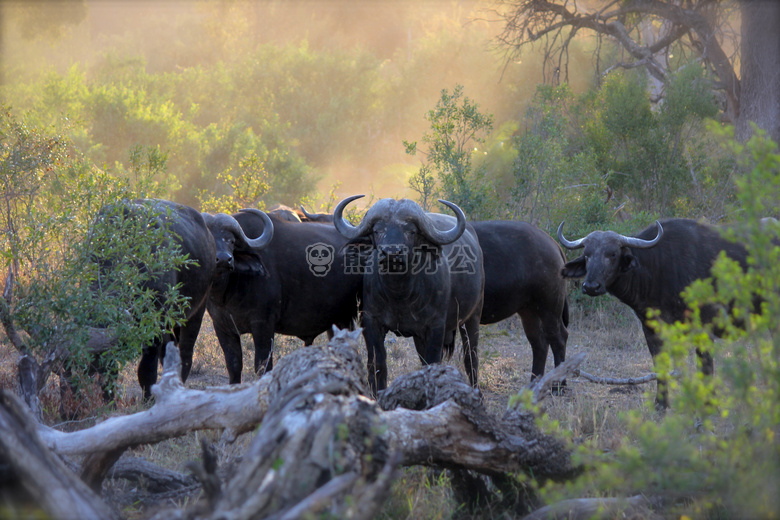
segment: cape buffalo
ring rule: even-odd
[[[150,345],[144,348],[138,368],[138,380],[146,399],[151,398],[151,386],[156,383],[161,349],[169,341],[177,341],[181,356],[181,375],[183,382],[187,379],[192,363],[193,350],[200,328],[216,266],[222,256],[223,244],[216,242],[201,213],[190,207],[164,200],[144,199],[122,203],[125,215],[137,215],[155,218],[160,226],[166,225],[172,239],[180,245],[182,253],[197,262],[180,270],[172,269],[156,277],[147,284],[147,288],[161,294],[170,287],[179,285],[181,295],[189,299],[185,312],[185,322],[171,331],[165,332]],[[271,238],[272,230],[254,240],[246,239],[236,221],[227,215],[215,216],[235,233],[236,239],[250,247],[263,248]]]
[[[569,311],[566,282],[560,274],[565,262],[565,257],[560,247],[549,235],[529,223],[516,221],[475,221],[470,223],[476,232],[483,253],[485,278],[484,301],[480,324],[490,324],[503,320],[517,313],[520,317],[533,354],[532,379],[544,374],[548,350],[551,346],[555,367],[564,361],[568,334]]]
[[[297,336],[309,346],[321,332],[331,332],[333,324],[346,329],[356,320],[362,277],[349,272],[345,264],[350,258],[337,254],[347,242],[332,225],[312,223],[304,226],[272,213],[270,217],[274,230],[273,239],[263,251],[253,252],[236,242],[230,261],[218,262],[216,275],[207,306],[218,339],[224,354],[231,384],[240,382],[243,368],[240,334],[252,333],[255,349],[254,370],[261,374],[273,367],[273,342],[275,333]],[[258,215],[242,212],[233,216],[249,237],[262,234],[266,225]],[[225,233],[217,226],[209,225],[218,242]],[[227,241],[231,240],[231,233],[227,233]]]
[[[711,276],[710,269],[721,250],[745,268],[747,253],[743,245],[724,239],[716,227],[685,219],[659,220],[632,238],[610,231],[594,231],[582,239],[568,241],[562,234],[563,221],[558,229],[558,240],[568,249],[584,248],[583,255],[565,265],[561,272],[565,278],[583,278],[582,291],[589,296],[598,296],[608,292],[630,307],[640,320],[651,356],[655,357],[662,349],[662,340],[648,324],[647,310],[657,308],[663,321],[670,323],[684,320],[687,308],[680,293],[693,282]],[[668,407],[667,387],[659,379],[655,406],[661,410]],[[713,363],[710,355],[697,350],[704,374],[713,374]],[[711,321],[718,309],[709,306],[701,309],[703,321]]]
[[[414,201],[383,199],[374,204],[356,228],[343,218],[343,211],[349,203],[364,195],[357,195],[340,201],[334,213],[334,224],[337,230],[349,240],[370,239],[370,259],[366,265],[363,280],[363,301],[362,324],[367,347],[369,384],[373,393],[386,388],[387,378],[385,336],[388,330],[405,337],[413,337],[417,352],[422,362],[426,364],[440,362],[444,349],[451,356],[454,345],[453,331],[460,330],[464,348],[464,364],[472,386],[476,386],[478,375],[477,353],[479,320],[483,303],[484,275],[482,253],[475,233],[456,204],[439,200],[454,212],[457,218],[439,214],[425,213]]]

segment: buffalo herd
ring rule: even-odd
[[[178,343],[182,358],[182,379],[186,381],[204,312],[208,311],[225,358],[230,384],[242,382],[241,334],[252,334],[255,349],[254,370],[260,374],[272,369],[275,334],[297,336],[308,346],[323,332],[331,333],[333,328],[362,327],[366,345],[369,389],[375,394],[387,387],[386,333],[412,338],[422,364],[436,363],[453,354],[457,336],[461,338],[464,366],[471,384],[477,387],[479,325],[494,323],[518,314],[533,353],[531,379],[543,375],[549,349],[557,366],[565,360],[569,315],[567,278],[584,278],[580,288],[588,297],[610,293],[637,313],[652,357],[660,353],[662,342],[648,320],[648,310],[655,309],[664,322],[684,320],[687,308],[680,294],[692,281],[709,277],[712,264],[721,251],[745,266],[748,255],[743,245],[724,239],[717,228],[688,219],[662,219],[633,237],[599,230],[577,240],[567,240],[560,225],[557,239],[567,249],[583,249],[583,255],[567,263],[563,250],[551,237],[531,224],[517,221],[468,221],[458,205],[440,200],[454,215],[427,213],[412,200],[381,199],[371,206],[355,226],[344,217],[345,208],[362,194],[343,199],[332,214],[314,214],[280,205],[267,212],[248,208],[232,215],[201,213],[189,207],[164,200],[148,199],[125,203],[129,212],[157,211],[165,221],[172,237],[195,264],[163,274],[148,284],[155,291],[177,284],[188,302],[185,324],[163,334],[143,351],[137,377],[146,398],[150,398],[162,345],[171,339]],[[664,384],[659,381],[656,405],[662,409],[669,405]],[[699,351],[704,373],[713,373],[712,358]],[[717,309],[702,308],[702,318],[711,320]]]

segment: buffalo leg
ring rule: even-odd
[[[661,338],[649,327],[643,322],[642,324],[642,328],[651,355],[655,365],[655,357],[661,352],[662,344]],[[665,411],[668,407],[668,383],[666,379],[659,376],[657,380],[657,393],[655,403],[655,408],[660,411]]]
[[[157,382],[158,368],[158,363],[160,347],[160,342],[156,341],[150,346],[144,347],[137,371],[139,383],[143,391],[144,400],[148,400],[152,398],[151,387]]]
[[[460,330],[464,354],[464,366],[470,381],[471,386],[476,388],[478,383],[478,349],[479,327],[479,321],[480,313],[477,313],[473,316],[462,325]]]
[[[181,377],[183,382],[186,381],[191,370],[193,357],[194,348],[201,326],[206,307],[203,304],[192,316],[188,318],[185,325],[181,327],[178,336],[177,334],[178,345],[180,352],[182,366],[181,367]]]
[[[415,336],[414,335],[413,339],[416,351],[421,364],[423,367],[426,363],[425,358],[425,344],[422,338]],[[454,332],[451,346],[454,348]]]
[[[555,368],[565,361],[568,336],[568,330],[561,317],[561,313],[554,313],[546,312],[542,317],[542,326],[545,336],[545,340],[549,346],[552,352]],[[565,379],[553,385],[552,392],[555,395],[562,393],[566,384]]]
[[[257,375],[261,376],[273,369],[273,364],[274,330],[268,327],[264,324],[253,324],[252,329],[252,333],[255,349],[254,366],[254,370]]]
[[[566,353],[566,348],[568,337],[568,330],[559,317],[546,315],[542,320],[544,333],[553,355],[555,368],[565,361]]]
[[[229,377],[229,384],[237,384],[241,382],[243,367],[243,360],[240,335],[232,331],[229,332],[215,326],[215,331],[224,356]]]
[[[531,345],[532,351],[532,360],[531,381],[544,375],[549,346],[542,329],[542,325],[541,321],[537,315],[529,311],[522,311],[520,315],[526,337]]]
[[[444,325],[440,327],[434,327],[429,330],[424,339],[424,351],[422,355],[422,360],[424,364],[432,364],[441,362],[445,337]],[[452,342],[454,345],[454,337]],[[420,350],[418,346],[418,354]]]
[[[384,341],[387,331],[368,316],[364,314],[363,319],[363,333],[367,348],[367,365],[368,381],[370,389],[375,398],[379,390],[384,390],[387,385],[387,375],[386,352]]]

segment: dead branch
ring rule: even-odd
[[[577,377],[581,377],[593,383],[607,385],[638,385],[658,380],[657,379],[657,373],[651,373],[641,377],[635,378],[612,378],[595,376],[580,370],[573,371],[573,376]]]
[[[562,363],[546,374],[532,382],[530,386],[533,396],[533,401],[536,405],[539,403],[551,393],[552,386],[566,379],[567,375],[576,375],[579,371],[579,367],[586,357],[586,353],[578,353]]]
[[[126,416],[112,417],[90,428],[74,432],[62,432],[43,426],[39,427],[42,440],[56,453],[71,456],[109,452],[118,448],[127,448],[145,444],[151,444],[198,430],[207,429],[225,430],[224,439],[230,441],[240,434],[251,430],[259,424],[265,411],[266,399],[262,397],[268,390],[271,378],[263,378],[254,384],[196,390],[185,388],[180,377],[180,360],[178,349],[169,342],[161,381],[151,389],[156,402],[149,410]]]
[[[137,484],[144,483],[150,493],[165,493],[191,487],[198,483],[193,476],[170,470],[149,462],[142,457],[122,457],[112,468],[108,476],[113,479],[123,479]]]
[[[24,488],[34,499],[37,506],[43,509],[52,518],[68,517],[99,520],[120,518],[117,514],[111,509],[57,457],[51,453],[37,435],[37,423],[26,408],[16,396],[3,389],[0,393],[0,461],[9,464]]]
[[[539,509],[524,517],[523,520],[586,520],[596,518],[639,518],[657,520],[663,517],[653,512],[650,501],[641,495],[637,495],[629,498],[586,498],[566,500]]]

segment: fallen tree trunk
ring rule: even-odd
[[[514,405],[499,419],[484,413],[479,393],[470,387],[456,369],[436,364],[396,379],[378,402],[367,398],[365,366],[358,349],[359,332],[338,331],[328,346],[303,348],[282,358],[274,370],[252,384],[199,390],[186,389],[180,381],[178,349],[169,344],[161,382],[153,387],[156,404],[149,410],[128,416],[112,418],[80,432],[65,433],[41,426],[38,434],[55,453],[71,455],[90,454],[90,461],[116,459],[123,449],[206,428],[224,429],[227,441],[261,424],[239,466],[224,485],[215,476],[215,462],[192,467],[203,485],[206,499],[186,511],[172,510],[159,513],[158,518],[299,518],[306,515],[329,514],[337,517],[372,518],[388,496],[397,465],[433,464],[487,473],[532,472],[537,477],[565,479],[574,473],[569,451],[560,441],[544,434],[535,427],[532,413]],[[581,355],[556,368],[534,393],[542,396],[544,385],[562,379],[582,361]],[[106,467],[95,473],[82,468],[83,475],[105,473]],[[47,510],[54,518],[58,509]]]
[[[224,430],[224,436],[227,441],[233,440],[237,435],[250,431],[260,423],[267,407],[267,398],[263,397],[271,381],[269,376],[251,384],[216,387],[205,390],[188,389],[183,384],[180,377],[181,360],[177,348],[169,343],[164,361],[164,369],[160,382],[152,387],[155,403],[150,409],[132,415],[112,417],[90,428],[73,432],[63,432],[40,425],[39,432],[41,437],[54,452],[71,456],[102,453],[129,448],[144,444],[152,444],[197,430],[210,429]]]
[[[588,520],[596,518],[633,518],[651,520],[661,520],[663,517],[653,512],[651,501],[642,495],[638,495],[628,498],[586,498],[565,500],[552,505],[541,508],[524,517],[523,520]]]
[[[3,390],[0,394],[0,462],[8,464],[15,475],[17,481],[31,497],[31,506],[43,508],[52,518],[73,518],[103,520],[109,520],[120,517],[110,508],[56,456],[52,454],[40,440],[37,434],[37,425],[28,409],[13,393]]]

